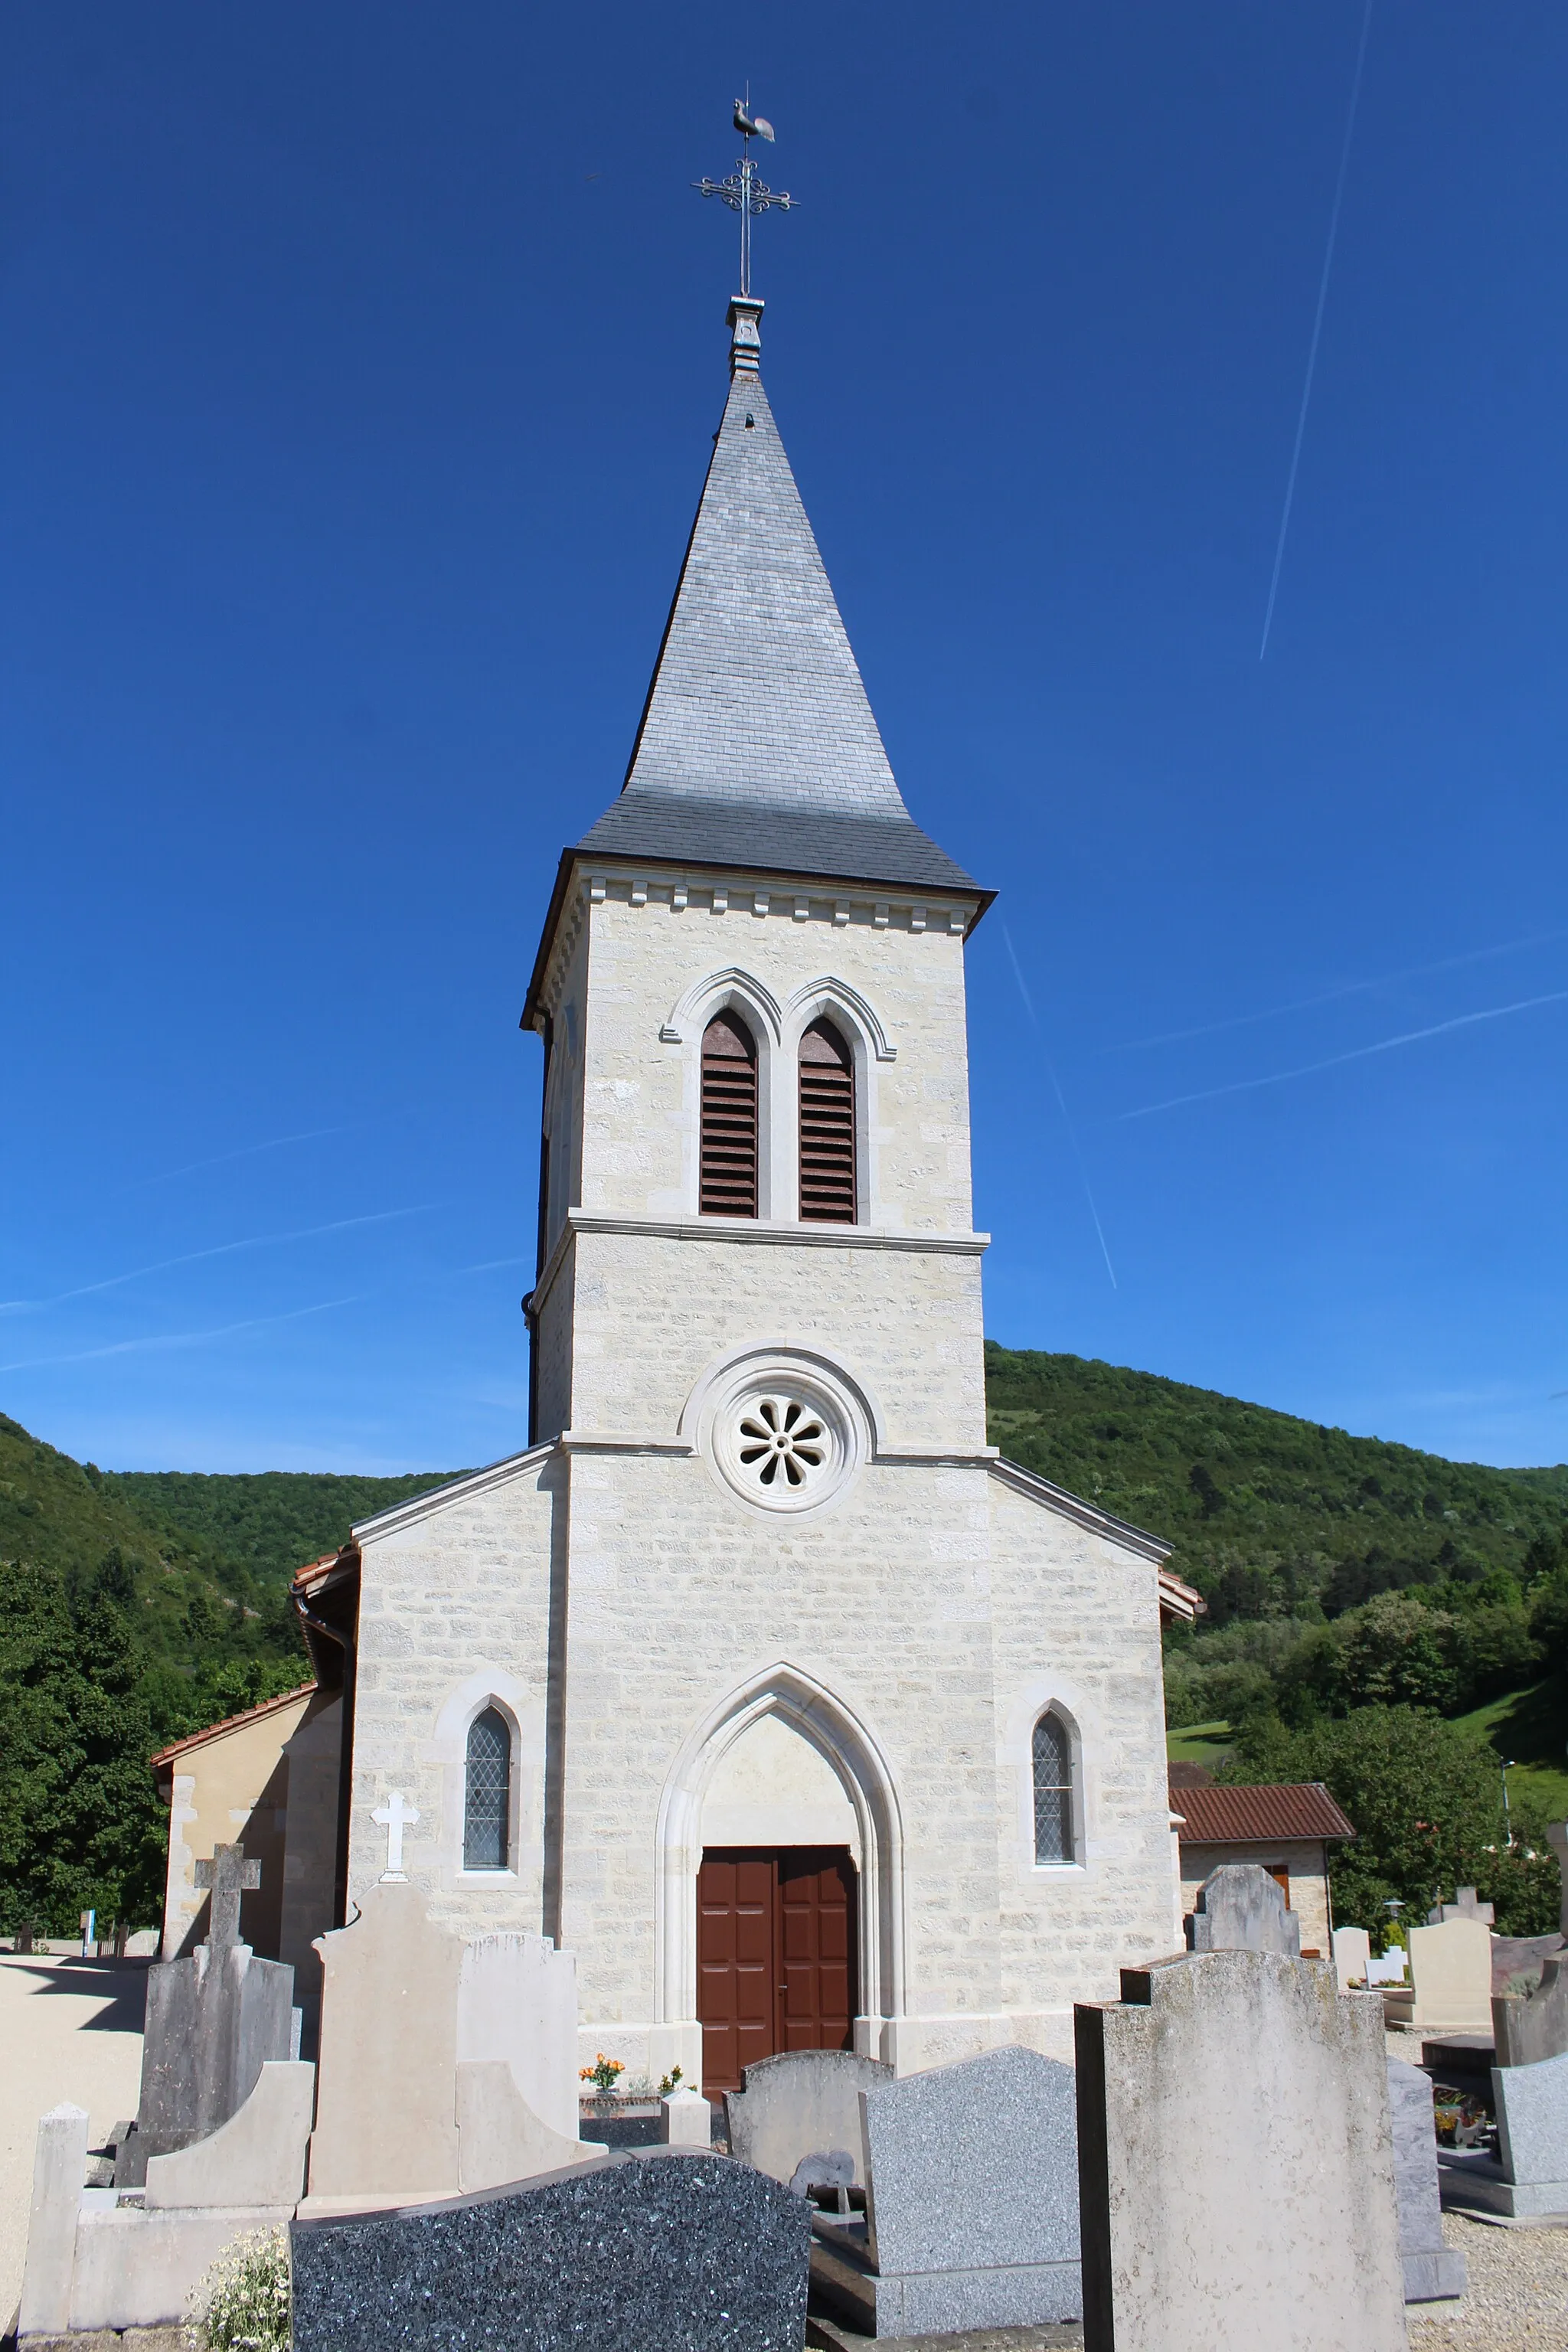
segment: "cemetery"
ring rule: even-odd
[[[1182,1948],[1121,1970],[1120,1999],[1077,2005],[1071,2063],[1016,2045],[908,2073],[852,2052],[813,2048],[763,2058],[718,2099],[679,2084],[652,2099],[615,2097],[580,2084],[575,1961],[543,1937],[446,1928],[402,1868],[403,1805],[382,1807],[387,1866],[352,1924],[320,1939],[320,2054],[302,2060],[291,1969],[257,1959],[237,1935],[248,1864],[238,1845],[212,1857],[207,1940],[149,1971],[140,2106],[120,2133],[110,2178],[89,2159],[86,2112],[64,2104],[39,2118],[17,2342],[21,2352],[107,2352],[112,2340],[171,2352],[224,2251],[286,2232],[299,2352],[497,2344],[531,2352],[578,2342],[700,2352],[795,2352],[811,2344],[1073,2344],[1105,2352],[1170,2352],[1259,2345],[1394,2352],[1413,2316],[1466,2294],[1465,2256],[1444,2242],[1444,2205],[1568,2224],[1568,1978],[1551,1956],[1535,1988],[1493,1995],[1495,2146],[1438,2149],[1433,2088],[1444,2033],[1419,2042],[1424,2065],[1385,2056],[1383,1990],[1342,1978],[1366,1954],[1364,1931],[1342,1928],[1332,1961],[1306,1958],[1277,1879],[1258,1864],[1222,1864],[1184,1918]],[[1410,1938],[1416,1994],[1443,2018],[1475,2014],[1477,1919],[1462,1901]],[[613,2147],[593,2134],[613,2106],[625,2113]]]

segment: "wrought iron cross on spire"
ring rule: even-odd
[[[775,135],[771,122],[751,111],[749,88],[746,99],[734,102],[733,127],[742,134],[745,149],[731,175],[721,182],[707,177],[691,184],[705,197],[717,196],[740,217],[740,295],[750,297],[751,221],[771,209],[789,210],[795,201],[787,192],[775,192],[762,180],[751,157],[751,142],[756,137],[772,143]]]

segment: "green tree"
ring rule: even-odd
[[[1551,1669],[1559,1673],[1568,1670],[1568,1559],[1553,1567],[1532,1590],[1528,1627]]]
[[[147,1767],[156,1741],[130,1629],[116,1603],[100,1596],[74,1620],[63,1574],[54,1570],[16,1564],[0,1568],[0,1922],[9,1927],[37,1919],[57,1934],[71,1932],[83,1907],[142,1926],[155,1923],[161,1909],[167,1821]]]
[[[1346,1706],[1423,1706],[1440,1709],[1454,1704],[1458,1679],[1451,1659],[1449,1640],[1454,1622],[1447,1613],[1428,1611],[1410,1593],[1387,1592],[1365,1603],[1340,1622],[1336,1674],[1340,1694]]]
[[[1458,1885],[1497,1880],[1500,1932],[1531,1933],[1542,1886],[1555,1901],[1558,1878],[1554,1861],[1537,1871],[1526,1906],[1511,1869],[1497,1864],[1498,1849],[1504,1847],[1499,1772],[1494,1753],[1474,1737],[1415,1706],[1361,1706],[1341,1720],[1323,1719],[1295,1731],[1268,1717],[1245,1725],[1221,1780],[1237,1784],[1316,1780],[1325,1784],[1355,1826],[1356,1839],[1332,1850],[1331,1883],[1336,1919],[1380,1930],[1386,1926],[1388,1899],[1398,1899],[1419,1924],[1438,1899],[1453,1899]]]
[[[1512,1842],[1499,1841],[1478,1868],[1476,1882],[1479,1896],[1493,1903],[1500,1931],[1514,1935],[1547,1935],[1558,1930],[1561,1912],[1561,1873],[1547,1836],[1545,1815],[1531,1805],[1516,1801],[1511,1808]]]

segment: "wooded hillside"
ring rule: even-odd
[[[1375,1705],[1456,1713],[1535,1681],[1532,1719],[1553,1723],[1552,1679],[1568,1663],[1568,1465],[1513,1472],[1451,1462],[1146,1374],[1078,1357],[986,1348],[990,1437],[1010,1457],[1174,1542],[1173,1563],[1209,1601],[1209,1616],[1166,1657],[1171,1720],[1231,1720],[1264,1769],[1273,1725],[1297,1738]],[[163,1825],[145,1759],[160,1745],[303,1679],[309,1670],[285,1599],[292,1570],[342,1541],[352,1524],[455,1473],[384,1478],[283,1473],[235,1475],[108,1472],[73,1460],[0,1415],[0,1929],[31,1917],[68,1931],[82,1906],[150,1925],[162,1899]]]

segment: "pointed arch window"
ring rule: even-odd
[[[464,1868],[500,1870],[508,1866],[511,1750],[510,1732],[503,1716],[493,1706],[483,1711],[471,1725],[468,1735],[464,1830]]]
[[[1037,1864],[1071,1863],[1076,1859],[1073,1820],[1074,1807],[1072,1738],[1068,1726],[1054,1710],[1047,1710],[1035,1724],[1032,1745],[1035,1858]]]
[[[854,1061],[848,1045],[836,1026],[825,1018],[813,1022],[803,1034],[799,1054],[799,1118],[800,1220],[851,1223],[857,1222],[856,1114]]]
[[[754,1218],[758,1213],[758,1062],[755,1038],[738,1014],[724,1010],[709,1022],[702,1042],[700,1192],[700,1213]]]

